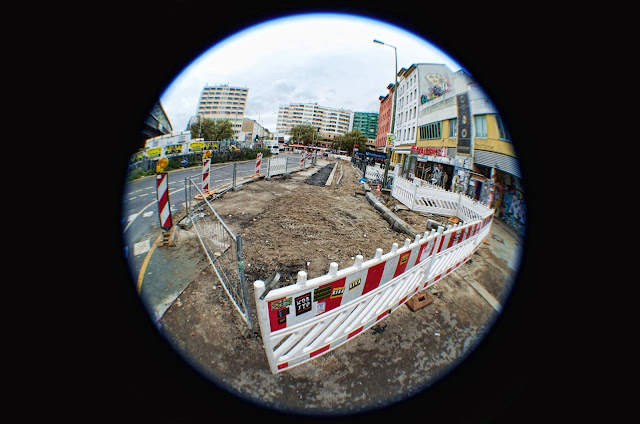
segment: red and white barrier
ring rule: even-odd
[[[168,174],[164,172],[156,175],[157,196],[159,213],[160,221],[160,225],[163,230],[169,230],[172,226],[171,212],[170,208],[168,186]]]
[[[210,174],[210,169],[211,161],[209,158],[205,158],[203,157],[202,179],[202,192],[206,194],[209,190]]]
[[[262,153],[258,153],[257,155],[255,169],[255,174],[260,174],[260,171],[261,163],[263,155]]]
[[[374,258],[364,262],[361,255],[357,256],[353,266],[338,271],[338,263],[331,263],[329,273],[307,281],[305,271],[299,272],[296,284],[272,290],[261,301],[260,297],[265,291],[264,282],[259,280],[254,283],[255,294],[259,323],[265,350],[272,373],[280,372],[313,359],[336,348],[371,327],[409,299],[413,294],[434,283],[468,260],[487,236],[493,213],[482,220],[451,226],[417,236],[413,243],[408,238],[400,249],[394,242],[390,252],[383,255],[381,248],[377,249]]]

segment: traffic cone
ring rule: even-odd
[[[376,192],[377,193],[381,193],[380,186],[379,182],[377,185]]]

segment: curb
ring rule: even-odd
[[[326,182],[325,181],[325,186],[331,186],[333,182],[334,176],[338,167],[338,163],[335,163],[333,168]]]

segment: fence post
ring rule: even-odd
[[[232,180],[232,190],[235,191],[236,191],[236,186],[237,168],[237,163],[235,162],[233,163]]]
[[[248,307],[247,300],[246,284],[245,280],[244,267],[244,259],[242,249],[242,237],[238,234],[236,237],[236,248],[238,268],[239,275],[240,277],[243,306],[246,313],[246,319],[249,327],[253,332],[253,325],[250,316],[250,311]]]
[[[415,202],[417,195],[417,189],[418,189],[417,185],[416,185],[412,183],[413,187],[414,187],[412,199],[411,205],[410,209],[413,211],[415,206]]]

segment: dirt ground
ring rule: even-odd
[[[341,347],[315,360],[276,375],[270,373],[257,326],[250,332],[220,287],[210,266],[206,266],[165,313],[161,321],[163,334],[188,362],[217,384],[248,401],[281,411],[314,414],[353,413],[384,406],[410,396],[435,382],[471,351],[490,327],[498,313],[468,283],[469,278],[481,282],[495,298],[504,298],[513,273],[506,260],[481,246],[471,260],[429,289],[434,303],[414,313],[402,306],[379,324]],[[304,182],[310,176],[300,173],[254,182],[235,192],[229,192],[213,203],[217,212],[234,231],[243,236],[246,280],[252,319],[257,324],[252,281],[266,278],[274,271],[281,273],[280,286],[294,283],[298,271],[305,270],[309,279],[327,273],[330,262],[337,262],[340,269],[351,265],[357,253],[369,260],[380,246],[386,254],[394,241],[401,245],[408,236],[394,231],[363,195],[359,177],[349,162],[324,161],[337,166],[334,182],[330,187],[309,185]],[[424,230],[427,216],[398,210],[398,215],[417,230]],[[198,240],[190,231],[178,230],[178,245],[187,248],[197,245]],[[502,226],[495,223],[492,229],[503,231]],[[341,184],[335,183],[341,173]]]

